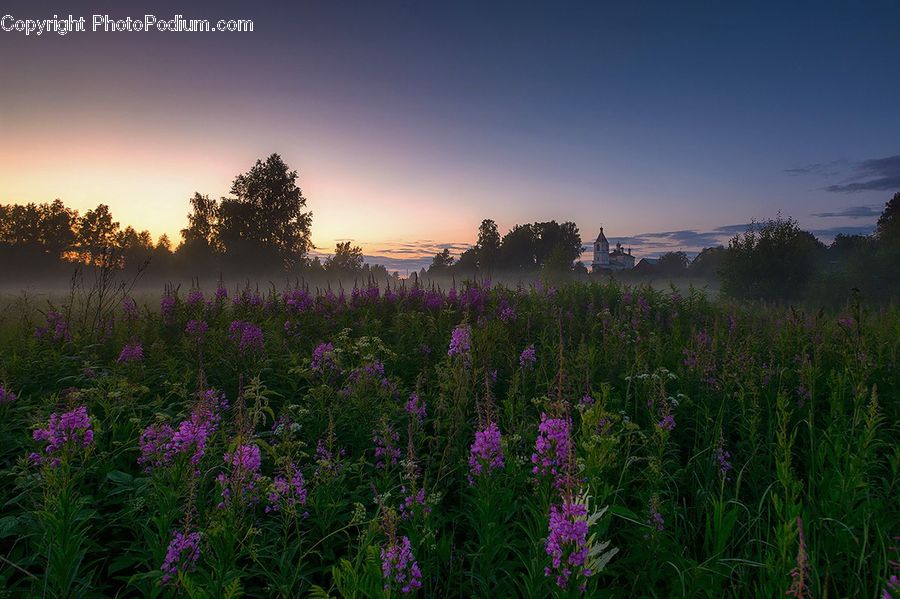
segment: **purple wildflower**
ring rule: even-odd
[[[730,461],[731,456],[730,452],[725,449],[724,436],[720,433],[719,440],[716,449],[716,458],[719,468],[720,475],[727,480],[728,478],[728,472],[732,469],[732,465]]]
[[[589,533],[587,506],[567,499],[561,506],[552,505],[549,521],[549,532],[544,549],[551,560],[552,567],[545,567],[545,576],[555,575],[556,585],[562,589],[566,589],[572,576],[590,577],[593,573],[586,565],[589,554],[588,531]]]
[[[498,317],[501,321],[505,323],[514,322],[516,319],[516,312],[514,308],[510,305],[505,298],[501,299],[498,313]]]
[[[405,411],[412,416],[415,416],[420,423],[423,422],[426,417],[426,403],[421,399],[417,393],[412,393],[405,405]]]
[[[167,584],[173,579],[177,578],[179,573],[193,571],[200,556],[200,532],[194,532],[186,534],[180,531],[175,531],[173,537],[168,546],[165,558],[161,568],[163,574],[162,583]]]
[[[273,487],[268,496],[268,503],[265,512],[279,511],[283,508],[292,510],[299,506],[305,505],[307,500],[307,492],[304,479],[301,471],[292,461],[281,473],[273,478]]]
[[[401,519],[408,520],[412,518],[417,509],[421,508],[423,514],[427,515],[431,513],[431,509],[427,504],[424,489],[420,489],[414,494],[406,495],[399,507],[400,515]],[[407,492],[406,487],[401,487],[401,493],[406,494]]]
[[[533,473],[537,475],[550,475],[554,477],[556,486],[561,488],[566,469],[569,465],[571,445],[569,425],[569,421],[561,418],[549,418],[546,413],[542,413],[538,436],[535,443],[535,451],[530,458],[533,464]]]
[[[373,432],[374,452],[376,460],[375,467],[378,469],[386,468],[388,464],[392,465],[396,465],[401,455],[401,450],[399,446],[399,434],[389,425],[385,425],[383,433]]]
[[[241,355],[254,352],[261,352],[264,346],[264,342],[262,330],[256,325],[245,321],[236,320],[231,323],[229,330],[231,340],[238,345],[238,348]]]
[[[333,344],[329,342],[321,343],[313,350],[310,366],[313,370],[320,371],[332,370],[336,368],[336,364]]]
[[[176,297],[172,294],[166,293],[161,299],[160,304],[160,308],[163,319],[166,324],[171,324],[173,320],[176,303]]]
[[[143,351],[141,343],[133,340],[132,342],[125,344],[122,349],[117,360],[119,364],[134,362],[139,362],[143,360]]]
[[[407,594],[422,586],[422,573],[412,553],[411,544],[408,537],[404,536],[397,542],[396,540],[389,542],[388,546],[381,549],[382,571],[386,590],[390,590],[392,584],[399,586],[402,593]]]
[[[595,404],[595,400],[589,393],[585,393],[579,400],[578,406],[586,409],[591,407]]]
[[[86,406],[82,405],[71,411],[58,415],[54,411],[51,415],[47,427],[34,430],[32,436],[35,441],[42,441],[47,443],[43,453],[53,457],[48,464],[55,468],[60,462],[58,455],[68,449],[85,448],[93,444],[93,432],[90,418]],[[43,462],[45,458],[35,453],[31,455],[32,461],[39,464]]]
[[[16,394],[11,391],[0,385],[0,405],[6,404],[14,402],[17,398]]]
[[[340,449],[336,452],[332,451],[330,444],[326,444],[323,439],[318,439],[316,448],[315,457],[316,464],[315,477],[320,478],[336,476],[341,471],[342,467],[340,460],[346,453],[345,449]]]
[[[475,432],[475,439],[470,448],[468,481],[470,485],[474,486],[476,478],[493,470],[505,468],[504,457],[501,440],[501,433],[496,422],[491,422],[484,428]]]
[[[670,413],[665,413],[656,426],[661,430],[670,432],[674,430],[676,424],[675,421],[674,415]]]
[[[454,328],[448,350],[448,356],[452,357],[458,355],[463,356],[467,356],[470,350],[470,338],[471,330],[469,326],[461,324]]]
[[[519,360],[520,366],[523,368],[530,368],[535,364],[537,359],[534,344],[531,344],[524,349],[521,354]]]
[[[139,319],[139,313],[137,305],[134,299],[130,297],[125,297],[122,302],[122,308],[127,320],[131,321],[135,321]]]
[[[185,329],[185,333],[192,338],[197,344],[202,343],[209,328],[209,326],[206,321],[202,320],[192,319],[187,322]]]
[[[54,310],[49,310],[46,315],[47,326],[43,327],[38,327],[35,332],[35,336],[40,339],[51,339],[54,341],[71,341],[71,336],[68,325],[63,314]]]
[[[261,465],[260,449],[257,445],[244,444],[237,447],[235,451],[224,455],[224,462],[231,468],[228,473],[221,473],[216,477],[221,489],[222,501],[218,507],[223,508],[230,504],[235,500],[256,503],[257,484],[260,480],[259,470]]]

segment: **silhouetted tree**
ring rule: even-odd
[[[876,224],[875,236],[880,243],[896,244],[900,243],[900,192],[898,192],[886,203],[885,207]]]
[[[358,273],[362,271],[364,258],[361,249],[357,246],[352,246],[350,241],[336,243],[334,255],[329,257],[325,260],[324,267],[327,272],[346,274]]]
[[[490,219],[484,219],[479,227],[478,236],[476,247],[476,252],[478,267],[486,272],[490,272],[497,266],[500,253],[501,240],[496,223]]]
[[[770,300],[782,299],[793,300],[802,296],[806,285],[824,251],[824,247],[811,233],[801,230],[797,222],[790,218],[784,219],[780,215],[775,219],[771,219],[761,224],[753,223],[745,233],[736,235],[730,242],[721,270],[723,292],[734,296]]]
[[[533,226],[529,224],[521,225],[516,224],[503,238],[501,244],[501,263],[505,269],[520,271],[526,271],[533,270],[536,266],[536,255],[535,251],[536,237]]]
[[[681,251],[675,252],[668,252],[661,255],[656,265],[658,272],[668,275],[679,275],[684,274],[690,262],[685,252]]]
[[[111,255],[112,251],[118,249],[119,222],[114,221],[108,206],[100,203],[94,210],[89,210],[78,220],[76,232],[76,247],[83,260],[94,263],[113,259]]]
[[[443,272],[453,265],[454,259],[451,255],[448,248],[444,248],[441,252],[437,253],[432,259],[432,263],[428,269],[428,273]]]
[[[291,171],[278,154],[272,154],[264,162],[260,160],[246,173],[237,176],[232,185],[231,192],[236,198],[224,198],[219,202],[216,238],[226,253],[246,265],[251,261],[255,265],[274,259],[287,268],[302,262],[311,247],[310,234],[312,214],[303,210],[307,202],[296,182],[298,175],[296,171]]]

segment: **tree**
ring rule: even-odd
[[[448,248],[444,248],[441,252],[437,253],[432,259],[432,263],[428,269],[429,273],[445,271],[453,265],[454,259],[451,255]]]
[[[477,269],[478,264],[477,259],[477,247],[472,247],[462,252],[453,267],[454,270],[463,273],[474,273]]]
[[[497,266],[500,253],[501,244],[501,240],[496,223],[490,219],[484,219],[479,227],[478,238],[476,245],[476,250],[478,267],[486,272],[490,272]]]
[[[117,242],[119,237],[119,223],[114,221],[108,206],[100,203],[95,209],[87,211],[78,221],[76,235],[76,246],[83,259],[88,262],[98,264],[112,258],[111,254],[118,246]]]
[[[661,273],[669,275],[676,275],[683,274],[690,262],[685,252],[681,251],[675,252],[668,252],[661,255],[657,263],[657,270]]]
[[[187,215],[188,223],[187,228],[181,230],[184,245],[189,248],[196,247],[209,248],[214,247],[216,236],[216,230],[218,218],[218,204],[216,200],[210,199],[208,195],[202,195],[197,191],[189,201],[193,210]]]
[[[897,192],[885,205],[885,207],[877,222],[876,226],[875,235],[879,242],[893,244],[900,243],[900,192]]]
[[[761,224],[752,223],[745,233],[737,235],[730,241],[721,270],[722,290],[731,296],[770,300],[792,300],[800,298],[818,262],[824,253],[824,247],[811,233],[801,230],[797,222],[790,218],[784,219],[780,215],[775,219],[771,219]]]
[[[536,236],[533,226],[529,224],[521,225],[517,224],[509,231],[504,236],[501,243],[501,263],[504,268],[517,271],[530,271],[536,267],[536,259],[535,250]]]
[[[260,160],[246,173],[238,175],[234,180],[231,191],[235,198],[224,198],[219,202],[216,238],[226,253],[246,264],[275,259],[288,268],[300,263],[311,249],[310,232],[312,217],[311,212],[303,212],[306,200],[296,182],[298,176],[297,171],[290,171],[278,154],[272,154],[264,162]]]
[[[716,247],[704,248],[694,259],[688,268],[689,272],[692,276],[703,277],[716,277],[723,262],[726,250],[722,245]]]
[[[335,273],[350,274],[360,272],[363,268],[363,264],[364,260],[361,248],[357,246],[352,246],[350,241],[336,243],[334,255],[327,258],[324,264],[324,270]]]

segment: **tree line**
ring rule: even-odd
[[[103,266],[134,270],[153,262],[155,272],[171,275],[193,276],[197,273],[223,271],[245,275],[275,273],[334,274],[384,278],[389,275],[384,267],[365,265],[361,249],[346,242],[337,244],[333,254],[323,259],[310,256],[312,213],[306,210],[306,199],[297,183],[298,172],[289,168],[278,154],[272,154],[232,180],[231,197],[215,199],[198,192],[191,196],[186,228],[181,230],[182,240],[176,248],[165,234],[154,240],[148,230],[138,231],[130,226],[123,228],[114,218],[108,206],[103,204],[81,214],[58,199],[50,203],[0,206],[0,258],[10,279],[31,278],[37,274],[56,275],[70,271],[73,264]]]

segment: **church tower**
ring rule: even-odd
[[[600,269],[605,269],[609,268],[609,243],[603,232],[603,228],[601,226],[600,232],[594,244],[593,253],[592,270],[596,271]]]

